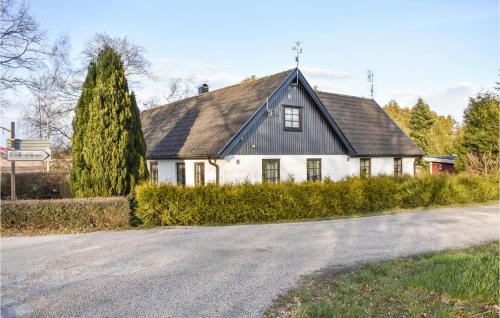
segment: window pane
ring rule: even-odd
[[[202,163],[195,163],[195,185],[203,185],[204,183],[204,164]]]
[[[402,158],[395,158],[394,161],[394,175],[397,176],[401,176],[402,174]]]
[[[185,185],[185,164],[183,163],[178,163],[176,164],[177,170],[177,184],[180,185]]]
[[[157,183],[158,181],[158,162],[156,161],[151,161],[150,164],[150,181],[154,183]]]
[[[284,127],[287,128],[300,129],[301,127],[301,120],[300,115],[301,113],[299,108],[291,107],[284,107]]]
[[[318,159],[308,159],[307,162],[307,180],[310,181],[317,181],[321,180],[321,161]]]
[[[263,182],[268,182],[275,183],[279,181],[279,160],[275,160],[265,159],[262,162],[262,174]]]
[[[360,176],[364,177],[365,176],[370,176],[371,172],[371,170],[370,163],[371,163],[370,159],[360,159]]]

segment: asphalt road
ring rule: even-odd
[[[325,267],[353,265],[362,262],[393,258],[429,251],[468,246],[499,239],[499,211],[497,206],[476,207],[430,210],[421,212],[329,221],[281,224],[204,227],[182,227],[145,230],[31,237],[1,237],[1,304],[3,317],[259,317],[275,297],[290,287],[303,275]]]

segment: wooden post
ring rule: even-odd
[[[11,200],[16,200],[16,187],[15,168],[15,161],[11,161]],[[12,145],[15,149],[15,122],[11,122],[11,133]]]

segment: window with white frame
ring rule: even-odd
[[[301,107],[293,106],[284,106],[284,129],[286,130],[297,131],[301,131],[302,129],[302,111]]]

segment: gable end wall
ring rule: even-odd
[[[268,115],[264,108],[250,123],[247,128],[241,132],[239,137],[229,145],[227,154],[232,155],[343,155],[348,153],[337,134],[333,130],[303,86],[291,88],[286,86],[279,90],[269,103],[272,114]],[[302,131],[285,131],[283,127],[283,118],[284,114],[283,105],[302,106]]]

